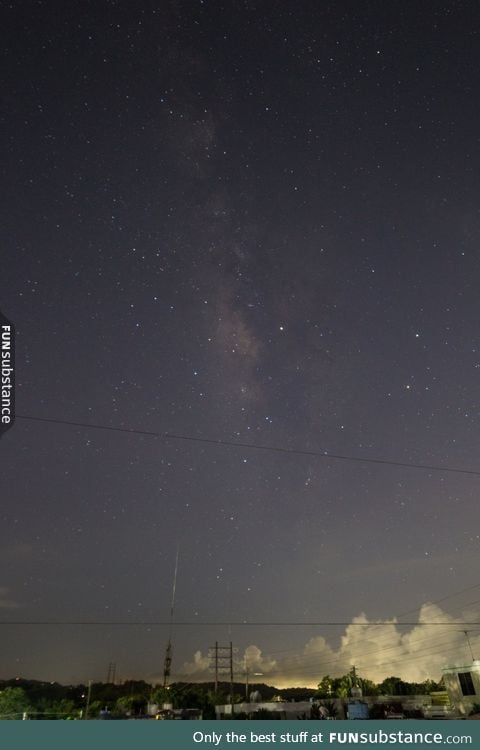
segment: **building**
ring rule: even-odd
[[[302,718],[309,718],[312,706],[312,703],[308,701],[297,702],[277,701],[271,702],[252,702],[235,704],[232,712],[232,707],[230,704],[224,705],[217,705],[215,708],[217,719],[233,718],[239,714],[246,715],[253,720],[257,712],[268,712],[271,718],[294,720]]]
[[[480,710],[480,660],[474,660],[470,666],[457,666],[449,667],[443,670],[443,675],[446,689],[452,704],[458,713],[463,716],[467,716]]]

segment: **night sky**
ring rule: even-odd
[[[369,677],[439,678],[443,665],[472,661],[461,627],[438,623],[480,621],[478,432],[480,415],[479,266],[479,172],[480,8],[474,2],[323,2],[108,1],[20,2],[2,7],[2,137],[1,310],[17,327],[17,421],[1,440],[0,620],[53,625],[2,625],[0,675],[66,681],[106,679],[109,662],[116,662],[118,678],[161,679],[168,626],[140,624],[169,621],[175,554],[179,552],[171,678],[207,679],[208,647],[233,641],[237,659],[274,684],[316,684],[325,673],[342,674],[353,664]],[[480,626],[464,626],[480,652]],[[104,430],[80,424],[136,431]]]

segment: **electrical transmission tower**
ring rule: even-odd
[[[110,662],[108,666],[107,679],[107,684],[115,684],[116,672],[116,663],[114,662]]]

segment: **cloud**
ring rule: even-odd
[[[282,652],[281,658],[274,658],[275,654],[266,654],[256,645],[249,645],[241,656],[236,658],[235,671],[237,680],[243,679],[246,663],[250,674],[257,672],[262,674],[260,681],[282,687],[297,685],[315,687],[324,675],[328,674],[333,677],[344,675],[355,665],[359,676],[378,682],[389,676],[395,675],[406,681],[421,682],[427,679],[439,680],[446,666],[471,664],[472,655],[480,655],[480,633],[468,633],[470,647],[465,634],[468,625],[457,624],[465,620],[478,619],[478,612],[468,611],[454,618],[433,603],[421,606],[416,623],[405,625],[394,619],[379,623],[369,621],[364,613],[359,614],[346,626],[338,647],[334,648],[322,635],[314,636],[299,651]],[[212,672],[208,670],[210,659],[198,651],[191,662],[184,665],[182,672],[195,680],[212,680]]]
[[[190,676],[207,675],[210,680],[212,676],[209,670],[211,662],[210,657],[202,655],[201,651],[196,651],[192,662],[184,663],[182,673],[186,676]]]
[[[236,654],[234,660],[234,671],[236,680],[245,678],[247,668],[251,681],[255,674],[258,678],[261,673],[263,679],[272,673],[276,673],[277,668],[277,664],[276,660],[268,656],[264,656],[260,648],[254,645],[249,645],[241,655]],[[205,680],[212,680],[214,672],[214,661],[213,656],[203,655],[201,651],[196,651],[191,662],[184,662],[181,672],[182,678],[187,677],[196,681]],[[220,679],[229,680],[229,669],[226,661],[223,657],[219,664],[221,676]],[[228,652],[222,651],[222,657]]]
[[[244,667],[248,670],[251,675],[254,674],[265,676],[274,672],[277,668],[277,661],[267,656],[263,656],[261,649],[254,645],[250,645],[245,649],[244,656]]]

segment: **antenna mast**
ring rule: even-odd
[[[165,653],[163,679],[163,687],[166,688],[169,682],[171,672],[172,652],[172,637],[174,613],[176,586],[178,568],[179,554],[179,547],[177,546],[175,565],[172,588],[172,593],[170,613],[170,622],[168,640]]]

